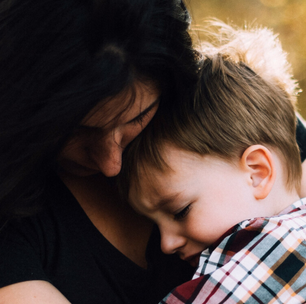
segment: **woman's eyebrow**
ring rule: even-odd
[[[145,115],[149,112],[159,103],[160,99],[161,98],[159,98],[155,100],[151,105],[141,112],[135,117],[126,123],[127,124],[137,121],[139,118]]]

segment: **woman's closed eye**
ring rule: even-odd
[[[132,123],[134,124],[138,124],[142,125],[143,123],[146,124],[154,115],[158,107],[159,103],[159,97],[157,100],[153,102],[150,106],[137,116],[133,119],[130,121],[126,123],[128,124]]]
[[[149,112],[146,112],[139,116],[134,119],[133,119],[132,123],[134,124],[138,124],[143,125],[143,123],[146,119],[147,117],[151,118],[152,114],[151,116],[150,110]]]
[[[183,209],[174,215],[174,219],[180,221],[178,220],[183,220],[188,214],[190,210],[191,206],[191,204],[188,205]]]

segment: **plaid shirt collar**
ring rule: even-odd
[[[198,269],[202,268],[205,262],[213,251],[214,251],[221,242],[223,239],[232,234],[243,229],[244,229],[251,224],[257,219],[255,218],[251,218],[253,219],[248,219],[241,222],[232,227],[228,230],[215,242],[205,250],[201,253],[201,256],[199,262]],[[289,214],[305,208],[306,208],[306,197],[305,197],[288,206],[278,214],[273,217],[275,217],[286,214]],[[193,277],[193,279],[199,277],[199,275],[197,275],[198,271],[196,271]]]
[[[177,287],[159,303],[164,304],[214,304],[218,303],[231,304],[243,303],[252,304],[281,304],[285,303],[289,304],[305,303],[306,295],[306,199],[301,199],[284,210],[279,214],[269,218],[256,218],[244,221],[237,225],[226,233],[215,248],[211,247],[203,252],[200,262],[201,263],[193,279]]]

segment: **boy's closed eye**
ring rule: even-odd
[[[179,221],[184,219],[188,214],[191,208],[191,204],[188,204],[187,206],[174,215],[174,219]]]

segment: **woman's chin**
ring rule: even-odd
[[[90,168],[68,160],[64,160],[60,162],[60,166],[63,171],[70,174],[81,177],[85,177],[98,174],[101,173],[99,170]]]

